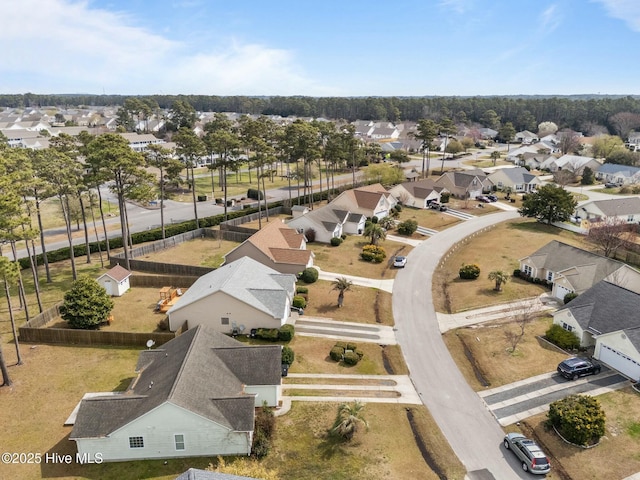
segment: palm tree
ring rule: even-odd
[[[498,291],[502,291],[502,285],[508,282],[508,274],[503,271],[498,271],[493,271],[488,274],[488,279],[494,281],[495,281],[495,286],[494,290]]]
[[[344,292],[350,290],[353,283],[345,277],[337,277],[332,283],[332,290],[339,290],[338,301],[338,307],[342,307],[344,298]]]
[[[495,150],[491,153],[490,157],[493,161],[493,165],[495,166],[497,161],[501,156],[501,153],[497,150]]]
[[[370,238],[370,243],[373,245],[377,245],[378,241],[386,239],[386,233],[384,229],[380,224],[371,222],[367,224],[363,233],[364,236]]]
[[[388,215],[379,220],[379,225],[385,230],[389,230],[394,228],[396,224],[396,223],[392,216]]]
[[[368,425],[363,415],[364,404],[357,401],[352,404],[343,403],[338,408],[338,412],[334,423],[330,431],[330,433],[348,441],[352,439],[358,429],[358,425],[361,424],[368,428]]]

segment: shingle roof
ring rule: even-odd
[[[628,329],[633,332],[634,345],[640,349],[640,343],[635,343],[640,337],[634,330],[640,328],[640,318],[638,314],[638,308],[640,304],[640,294],[639,294],[604,280],[599,282],[564,306],[561,310],[569,310],[583,329],[588,329],[597,334],[603,334]]]
[[[609,163],[605,163],[599,167],[598,167],[597,171],[601,173],[618,174],[622,174],[627,177],[631,177],[636,173],[640,172],[640,168],[625,165],[613,164]]]
[[[280,381],[281,346],[246,346],[204,325],[199,325],[156,349],[141,352],[138,364],[138,376],[126,392],[118,396],[85,398],[81,403],[70,439],[91,438],[106,436],[128,424],[153,409],[167,402],[185,409],[235,431],[252,431],[254,416],[254,396],[244,394],[244,385],[278,385]]]
[[[640,197],[624,197],[606,200],[601,200],[593,201],[592,204],[602,211],[607,217],[612,216],[620,216],[640,213]]]
[[[123,267],[118,264],[100,276],[108,276],[118,282],[121,282],[133,274]]]
[[[220,291],[236,299],[276,318],[283,318],[285,314],[286,298],[292,296],[295,289],[296,276],[289,274],[282,274],[248,257],[244,257],[221,267],[200,277],[180,298],[168,312],[169,316],[174,312],[215,293]]]

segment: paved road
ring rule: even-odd
[[[393,294],[393,311],[396,324],[396,333],[417,390],[453,449],[469,472],[469,478],[480,478],[504,480],[523,478],[529,478],[521,469],[514,456],[504,450],[501,445],[504,434],[499,424],[480,398],[469,386],[451,357],[442,339],[432,299],[431,287],[433,274],[441,258],[454,243],[483,228],[518,216],[517,212],[501,212],[472,219],[441,232],[429,238],[409,253],[407,267],[396,275]]]

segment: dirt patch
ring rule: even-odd
[[[431,454],[426,445],[425,441],[420,434],[415,424],[413,410],[407,407],[406,411],[407,419],[409,423],[417,446],[425,462],[433,472],[437,475],[440,480],[446,480],[448,478],[439,466]]]
[[[567,473],[562,464],[553,454],[553,449],[548,446],[541,437],[537,435],[535,429],[525,421],[523,420],[519,426],[525,436],[534,439],[537,443],[547,455],[552,466],[554,474],[558,476],[560,480],[572,480],[572,477]]]
[[[463,347],[464,353],[472,368],[475,376],[479,383],[484,387],[490,386],[490,382],[486,378],[474,356],[473,353],[466,343],[464,339],[460,336],[458,337]]]
[[[374,311],[376,323],[382,323],[382,320],[380,314],[380,290],[377,290],[376,293],[374,307]]]
[[[393,366],[389,358],[387,353],[386,346],[382,346],[382,359],[384,368],[387,373],[387,374],[394,375],[395,373]]]

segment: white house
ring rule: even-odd
[[[640,380],[640,318],[637,313],[640,302],[640,293],[604,279],[577,297],[553,314],[554,323],[575,334],[579,338],[581,347],[594,347],[594,357],[636,382]],[[636,272],[636,276],[640,276],[640,272]]]
[[[510,188],[517,193],[525,193],[535,191],[541,184],[541,182],[537,176],[532,174],[524,167],[513,167],[511,168],[500,168],[488,175],[488,180],[499,190],[503,190]]]
[[[307,239],[322,243],[329,243],[332,238],[340,237],[343,233],[347,233],[345,226],[350,216],[350,211],[336,208],[329,204],[293,218],[287,222],[289,226],[304,234]],[[366,219],[363,215],[358,215],[358,220],[357,224],[361,224],[364,230],[364,223]],[[358,233],[357,231],[350,233]]]
[[[424,180],[404,182],[393,187],[388,191],[405,206],[410,206],[418,208],[427,208],[428,204],[432,202],[439,202],[442,193],[448,191],[445,187],[436,185],[434,180],[430,179],[422,179]]]
[[[105,289],[108,295],[113,296],[121,296],[129,290],[130,286],[130,278],[132,273],[120,265],[117,265],[112,268],[97,278],[97,282]]]
[[[170,331],[176,331],[186,323],[189,329],[201,324],[206,324],[223,333],[243,332],[255,328],[278,328],[285,324],[290,316],[290,309],[295,290],[296,276],[291,274],[284,274],[264,265],[249,257],[243,257],[202,276],[191,286],[167,312]]]
[[[582,175],[584,168],[589,167],[594,172],[598,170],[602,164],[602,163],[592,157],[588,157],[576,155],[566,154],[559,158],[551,157],[541,164],[540,168],[549,170],[554,173],[561,170],[567,170],[577,175]]]
[[[343,192],[330,202],[331,207],[343,210],[347,210],[352,213],[362,214],[367,217],[374,217],[383,218],[389,214],[390,209],[397,205],[397,200],[380,184],[379,183],[348,190]]]
[[[640,183],[640,168],[626,165],[622,165],[606,163],[599,167],[595,174],[596,179],[605,182],[611,182],[626,185]]]
[[[593,222],[608,221],[618,221],[626,223],[636,223],[640,222],[640,198],[636,196],[631,197],[624,197],[605,200],[599,200],[589,201],[581,204],[576,208],[575,215],[580,220],[588,222],[583,228],[588,228]]]
[[[202,324],[155,349],[141,351],[136,369],[137,375],[123,394],[93,394],[84,398],[80,403],[69,439],[76,441],[78,453],[94,459],[99,453],[104,461],[124,461],[145,459],[229,455],[249,455],[251,451],[256,407],[266,403],[271,406],[277,406],[281,397],[281,347],[277,345],[259,346],[247,346]]]

